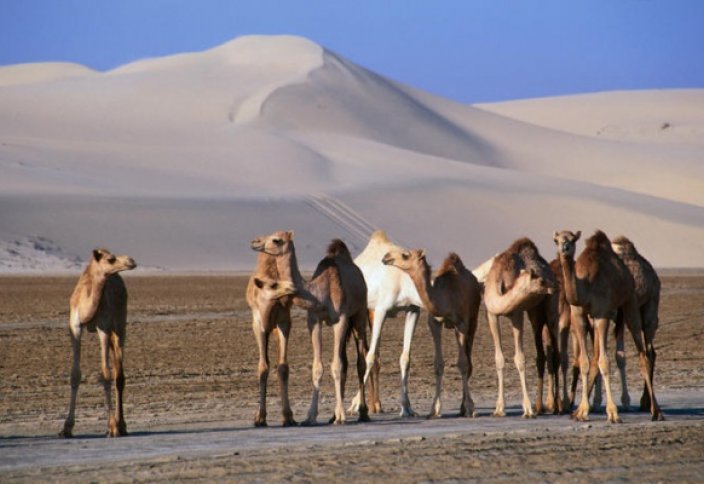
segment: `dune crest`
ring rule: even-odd
[[[459,104],[385,78],[306,39],[290,36],[247,36],[205,50],[134,62],[103,74],[79,66],[46,64],[0,68],[0,241],[41,233],[71,253],[83,254],[102,244],[130,254],[145,265],[184,270],[250,269],[253,259],[248,245],[252,235],[293,228],[300,239],[297,255],[303,268],[313,268],[331,238],[342,237],[355,255],[366,245],[368,235],[379,228],[407,246],[427,248],[430,259],[441,259],[452,249],[470,266],[479,265],[519,236],[529,236],[544,254],[553,253],[552,231],[603,229],[608,235],[626,234],[656,266],[704,267],[704,140],[704,113],[700,110],[704,89],[602,93],[477,106]]]

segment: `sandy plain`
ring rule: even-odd
[[[703,272],[664,272],[655,387],[668,421],[655,423],[633,406],[620,425],[607,424],[603,412],[593,412],[591,422],[577,423],[565,415],[522,420],[517,378],[508,328],[503,326],[508,414],[507,418],[491,418],[496,389],[493,350],[483,311],[474,348],[474,372],[470,384],[479,413],[475,419],[458,418],[460,387],[454,339],[448,330],[444,336],[446,365],[443,419],[398,418],[399,366],[403,319],[388,320],[381,337],[383,414],[373,415],[370,423],[333,426],[325,423],[333,408],[332,380],[329,373],[330,331],[325,333],[324,352],[326,363],[319,427],[281,428],[276,372],[269,379],[269,428],[253,429],[252,420],[257,401],[256,378],[257,356],[244,294],[245,275],[126,275],[130,295],[126,366],[126,417],[130,436],[120,439],[104,439],[105,416],[98,376],[98,343],[93,333],[83,338],[83,382],[79,392],[75,440],[57,439],[67,407],[70,352],[67,331],[67,302],[75,276],[38,277],[0,276],[0,479],[4,481],[165,481],[189,479],[265,482],[287,480],[447,481],[492,480],[584,481],[588,480],[697,481],[704,475],[704,333],[704,276]],[[310,345],[303,312],[294,311],[290,391],[295,417],[304,420],[310,397]],[[429,410],[433,389],[432,342],[422,315],[414,338],[410,387],[412,406],[422,415]],[[641,387],[633,345],[628,341],[628,378],[632,400],[637,402]],[[531,393],[536,379],[531,338],[525,337]],[[348,374],[347,401],[354,392],[355,376]],[[613,364],[615,398],[620,398],[618,378]]]

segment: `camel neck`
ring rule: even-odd
[[[576,274],[574,257],[559,253],[558,255],[560,259],[564,278],[565,296],[570,305],[578,306],[582,305],[579,288],[580,286],[580,282],[577,278]]]
[[[76,305],[79,313],[79,318],[82,324],[94,318],[101,300],[102,294],[107,278],[104,274],[96,274],[91,271],[90,265],[82,275],[78,285],[78,300]]]
[[[417,268],[415,271],[409,272],[409,274],[427,311],[434,315],[438,315],[438,309],[435,304],[434,289],[432,285],[430,276],[431,272],[431,267],[425,262],[422,267]]]
[[[281,279],[287,279],[292,281],[297,288],[301,288],[304,287],[305,283],[301,274],[297,262],[297,258],[292,240],[290,243],[290,250],[283,256],[276,257],[276,260],[278,272]]]

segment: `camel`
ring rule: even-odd
[[[639,356],[640,368],[650,400],[650,409],[653,421],[664,419],[656,400],[651,380],[652,365],[643,342],[641,320],[633,277],[624,263],[615,253],[605,232],[598,230],[586,242],[584,249],[575,262],[576,243],[582,232],[559,231],[553,234],[563,271],[566,298],[572,307],[573,327],[579,345],[582,388],[581,402],[573,414],[575,420],[586,421],[589,417],[589,362],[586,349],[586,326],[592,323],[594,330],[594,352],[591,365],[595,376],[597,366],[603,380],[607,398],[606,410],[608,422],[615,423],[621,421],[611,393],[609,376],[610,364],[606,350],[607,331],[610,321],[616,319],[619,310],[633,337]]]
[[[548,345],[548,387],[546,407],[549,411],[561,410],[561,400],[556,392],[558,388],[556,318],[551,312],[546,295],[554,293],[555,281],[554,276],[547,262],[541,257],[535,244],[526,237],[517,240],[505,251],[496,257],[486,278],[485,284],[484,301],[487,309],[487,317],[495,348],[495,357],[498,380],[498,393],[494,416],[505,416],[505,403],[503,379],[504,359],[501,347],[501,336],[498,324],[498,316],[508,316],[512,323],[515,352],[514,361],[519,374],[523,396],[522,405],[524,418],[532,418],[536,416],[528,395],[525,374],[525,358],[523,350],[523,311],[527,312],[533,328],[537,354],[538,380],[536,404],[537,414],[542,412],[543,380],[546,358],[544,345]]]
[[[436,381],[435,394],[429,417],[441,417],[441,408],[442,378],[444,371],[444,361],[442,347],[442,326],[455,330],[458,348],[458,366],[462,380],[463,395],[459,415],[475,417],[474,403],[471,397],[468,381],[472,373],[472,361],[471,357],[473,342],[477,327],[477,320],[481,297],[482,288],[474,275],[466,268],[457,254],[451,252],[444,262],[431,284],[431,268],[422,249],[411,250],[395,249],[387,252],[382,261],[386,265],[397,267],[411,277],[428,313],[428,326],[433,338],[435,353],[434,366]]]
[[[645,348],[651,364],[650,371],[651,384],[654,384],[654,371],[656,360],[656,353],[654,347],[654,339],[658,324],[658,315],[660,292],[660,281],[656,272],[651,264],[637,250],[634,244],[626,236],[619,236],[611,241],[612,249],[621,259],[633,277],[635,284],[635,294],[641,318]],[[616,362],[620,373],[622,388],[621,406],[627,410],[630,405],[630,398],[628,392],[626,380],[626,364],[624,344],[624,325],[620,316],[616,328],[617,341],[616,346]],[[639,407],[641,411],[647,411],[650,407],[650,397],[644,385]]]
[[[565,293],[564,278],[560,259],[556,258],[550,262],[550,266],[556,278],[557,284],[557,289],[555,293],[550,296],[551,312],[557,313],[558,321],[559,346],[560,364],[562,379],[562,400],[567,408],[572,408],[575,398],[577,381],[579,377],[579,348],[576,337],[572,331],[571,307],[567,301]],[[568,381],[567,374],[571,365],[572,369],[572,381],[568,391]],[[571,342],[570,346],[573,357],[570,365],[568,346]],[[569,338],[571,332],[573,336]]]
[[[322,322],[333,326],[334,341],[331,369],[335,385],[336,401],[335,413],[331,421],[337,424],[344,424],[346,420],[345,409],[343,405],[347,368],[346,344],[349,339],[350,333],[354,335],[357,351],[357,368],[359,383],[359,404],[357,408],[359,421],[369,421],[368,411],[364,390],[364,379],[368,346],[366,332],[368,323],[367,300],[367,287],[362,272],[354,263],[347,247],[341,239],[334,239],[328,247],[326,256],[319,263],[310,281],[305,284],[306,289],[324,309],[322,310],[312,309],[308,311],[308,326],[313,347],[313,391],[310,408],[304,425],[313,425],[317,423],[319,393],[323,372],[322,357]]]
[[[128,435],[123,410],[123,393],[125,382],[123,367],[123,349],[126,333],[127,299],[127,290],[119,272],[133,269],[137,266],[132,258],[125,255],[115,256],[106,249],[95,249],[89,262],[78,280],[70,299],[70,314],[69,325],[72,347],[73,359],[70,380],[70,398],[68,415],[59,436],[66,438],[73,437],[76,400],[81,378],[80,360],[81,348],[81,338],[83,329],[98,333],[101,351],[101,374],[108,417],[108,427],[107,436],[115,437]],[[113,406],[112,395],[113,381],[115,386],[115,394],[116,406]]]
[[[381,263],[384,255],[391,251],[401,249],[390,241],[384,231],[378,230],[371,235],[367,247],[353,260],[363,273],[367,286],[367,300],[372,322],[372,336],[366,361],[365,384],[372,374],[372,408],[380,410],[380,403],[378,399],[378,375],[379,371],[378,352],[382,328],[387,317],[393,317],[401,311],[405,311],[405,327],[402,353],[400,359],[401,380],[400,417],[418,416],[416,412],[412,409],[408,394],[408,385],[410,365],[410,352],[412,340],[416,325],[423,303],[413,282],[408,274],[393,266]],[[354,411],[360,402],[360,394],[358,393],[348,411]],[[374,385],[376,379],[376,389]]]
[[[279,346],[277,371],[279,379],[280,393],[284,426],[295,425],[288,396],[288,384],[289,368],[287,360],[288,341],[291,325],[290,309],[294,298],[288,296],[272,299],[261,293],[264,286],[256,281],[291,281],[296,286],[290,271],[280,275],[277,265],[277,254],[282,251],[286,251],[294,233],[280,231],[263,238],[255,238],[250,245],[252,249],[259,252],[255,269],[249,280],[246,292],[247,302],[252,312],[253,329],[259,350],[258,378],[259,382],[259,403],[254,419],[254,426],[259,427],[267,426],[266,396],[269,370],[268,343],[271,333],[276,329]]]
[[[292,303],[308,311],[308,324],[314,351],[313,372],[313,395],[310,409],[303,425],[313,425],[317,421],[319,392],[323,371],[321,359],[322,343],[322,321],[334,326],[334,353],[331,368],[335,383],[337,404],[332,422],[340,424],[346,423],[346,416],[343,404],[347,367],[346,344],[351,332],[356,338],[358,355],[357,369],[360,382],[361,403],[358,416],[362,421],[369,420],[363,386],[366,352],[366,327],[367,323],[366,300],[366,286],[362,273],[354,264],[347,248],[341,240],[332,240],[326,256],[319,264],[310,282],[305,281],[299,271],[293,240],[293,232],[276,232],[271,235],[255,239],[251,244],[254,249],[270,257],[279,279],[291,281],[296,289],[296,296],[291,299]]]

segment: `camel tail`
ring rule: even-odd
[[[494,256],[489,259],[471,271],[476,278],[480,283],[484,284],[487,276],[493,264],[493,263],[497,256]]]

